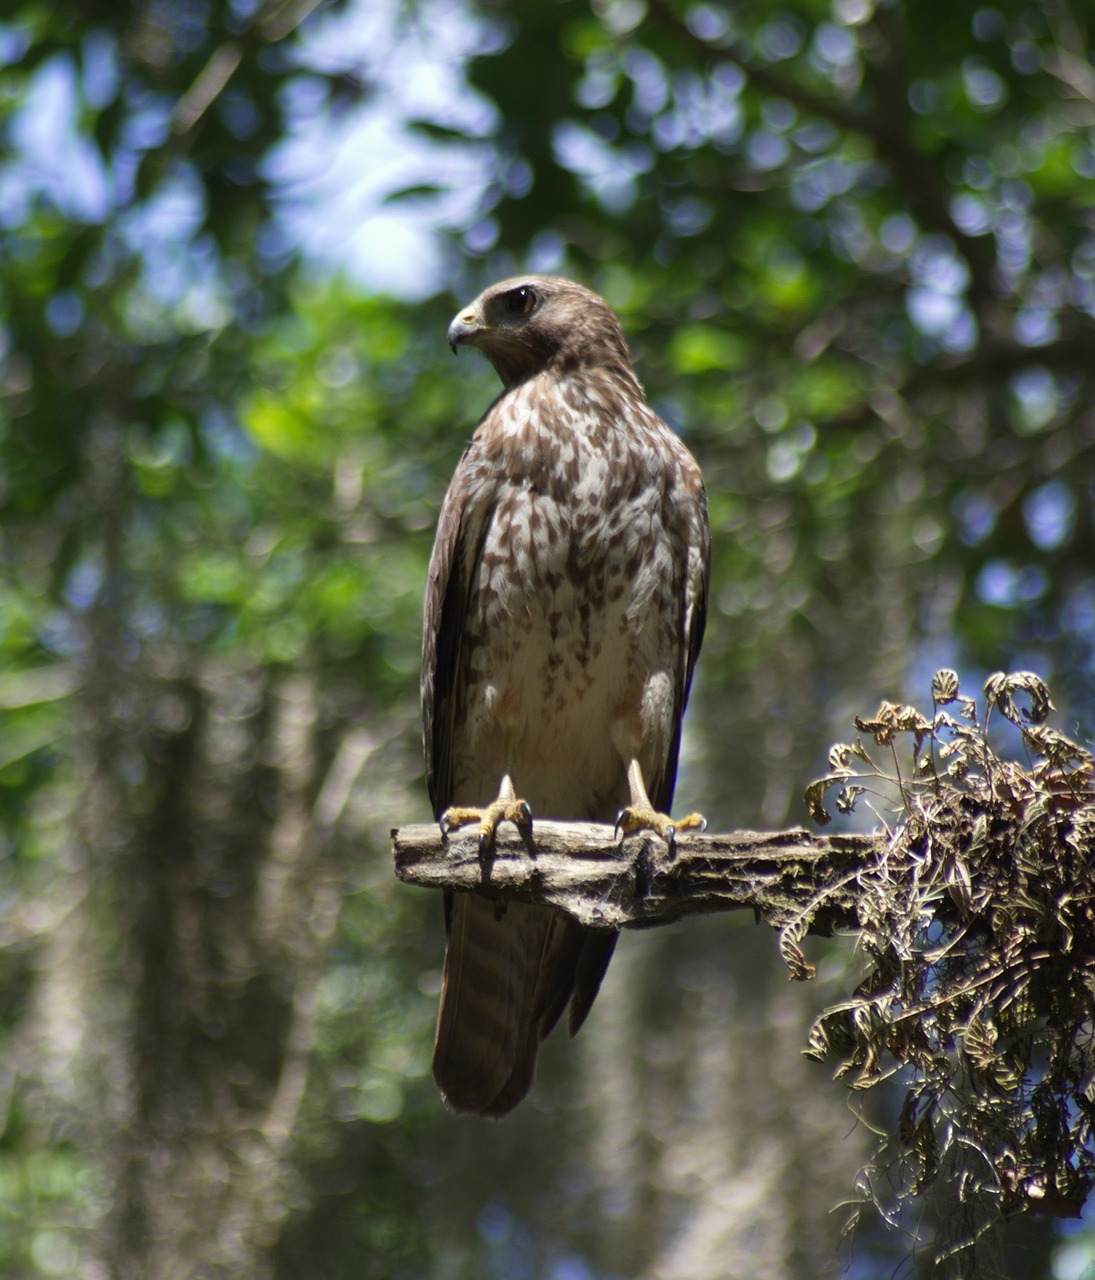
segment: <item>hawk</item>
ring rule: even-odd
[[[458,314],[447,331],[450,347],[475,346],[502,378],[503,391],[487,410],[456,469],[441,510],[425,593],[422,695],[427,782],[442,831],[478,821],[481,846],[488,846],[497,823],[507,819],[529,828],[534,817],[615,822],[624,833],[649,828],[671,843],[678,829],[704,825],[698,814],[674,822],[668,817],[675,781],[683,714],[704,628],[710,541],[701,473],[691,454],[644,400],[618,319],[601,297],[570,280],[532,275],[496,283]],[[588,930],[554,907],[511,902],[503,910],[475,893],[448,893],[445,905],[447,944],[433,1071],[444,1098],[456,1110],[500,1117],[518,1104],[532,1085],[538,1048],[568,1003],[571,1036],[587,1016],[615,946],[616,932]]]

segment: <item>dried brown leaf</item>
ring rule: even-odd
[[[940,706],[948,704],[956,700],[959,692],[959,682],[957,674],[951,669],[941,669],[934,674],[930,687],[934,706]]]

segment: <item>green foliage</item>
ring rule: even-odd
[[[256,160],[285,127],[279,98],[295,67],[276,48],[292,28],[264,10],[252,21],[226,3],[207,11],[120,7],[78,17],[28,8],[5,34],[24,48],[9,76],[6,121],[14,121],[43,68],[76,78],[84,173],[108,169],[103,207],[87,209],[15,151],[5,163],[6,192],[26,191],[25,216],[12,215],[0,248],[0,510],[2,514],[0,869],[4,879],[2,1001],[7,1126],[0,1154],[1,1269],[25,1276],[75,1274],[99,1258],[151,1274],[172,1269],[157,1248],[182,1254],[184,1271],[224,1263],[215,1231],[194,1242],[179,1215],[150,1242],[124,1216],[144,1194],[146,1219],[218,1182],[207,1143],[233,1152],[246,1253],[257,1265],[272,1252],[245,1221],[282,1219],[287,1198],[260,1160],[242,1159],[252,1130],[284,1145],[295,1115],[267,1111],[271,1072],[291,1101],[310,1055],[306,1042],[287,1058],[283,1034],[307,1003],[315,875],[305,860],[317,839],[301,821],[268,868],[266,841],[293,810],[286,766],[337,816],[341,779],[320,790],[328,765],[355,761],[353,733],[369,727],[360,752],[388,750],[414,778],[412,690],[417,679],[420,586],[444,471],[459,443],[444,436],[461,407],[462,383],[440,374],[446,308],[424,308],[421,328],[394,302],[362,299],[337,282],[288,285],[291,257],[276,265],[253,248],[275,230]],[[394,1076],[423,1041],[429,1002],[378,976],[395,915],[374,913],[358,938],[350,899],[341,973],[358,977],[353,1011],[383,1069],[361,1066],[360,1116],[377,1125]],[[314,685],[315,765],[277,716]],[[396,1191],[371,1223],[367,1253],[409,1215],[405,1185],[375,1176]],[[226,88],[197,115],[199,76],[226,52],[240,57]],[[143,1189],[126,1190],[127,1170],[168,1151],[163,1194],[149,1165]],[[256,937],[281,893],[292,901],[278,939]],[[219,1062],[244,1119],[205,1092]],[[338,882],[343,848],[325,827],[324,882]],[[318,1061],[340,1055],[329,1033],[318,1036]],[[338,1019],[325,994],[318,1001],[325,1028]],[[170,224],[170,201],[182,202],[183,222]]]
[[[454,460],[497,386],[486,366],[453,363],[443,343],[453,297],[408,306],[316,272],[289,239],[267,161],[302,93],[333,128],[374,103],[373,64],[309,63],[305,45],[341,7],[211,3],[14,7],[0,30],[0,204],[0,1023],[7,1122],[0,1148],[0,1267],[21,1275],[141,1272],[508,1275],[534,1257],[542,1273],[636,1274],[655,1265],[691,1199],[664,1191],[690,1161],[637,1106],[620,1132],[544,1074],[540,1111],[472,1137],[441,1112],[425,1072],[441,940],[429,903],[409,902],[387,876],[386,827],[426,813],[417,752],[418,609],[432,526]],[[488,279],[531,265],[578,274],[618,307],[652,400],[702,457],[717,557],[685,782],[717,824],[780,823],[831,719],[868,689],[894,691],[925,650],[955,664],[1036,666],[1078,714],[1093,706],[1092,377],[1092,116],[1082,12],[1010,0],[971,10],[952,4],[594,4],[509,0],[473,7],[475,57],[449,68],[491,105],[495,131],[485,138],[436,101],[413,128],[437,150],[436,190],[448,190],[444,147],[473,148],[488,172],[449,234],[461,302]],[[588,1170],[611,1153],[639,1151],[648,1184],[608,1214]],[[26,132],[47,85],[69,85],[58,159],[30,153]],[[394,7],[377,67],[435,15],[424,4]],[[663,1009],[683,1004],[669,941],[645,1003]],[[803,1194],[784,1207],[787,1233],[817,1239]],[[134,1225],[136,1205],[175,1252],[169,1265]],[[704,1026],[699,1018],[677,1038],[678,1079]],[[648,1105],[662,1118],[688,1110],[671,1090]],[[412,215],[434,182],[392,204]]]

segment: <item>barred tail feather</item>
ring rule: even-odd
[[[472,894],[454,894],[451,906],[450,929],[433,1065],[434,1079],[452,1109],[487,1116],[503,1116],[519,1103],[533,1086],[538,1048],[574,994],[570,1020],[573,1033],[590,1007],[611,954],[616,934],[592,934],[555,908],[509,902],[500,913],[495,903]]]

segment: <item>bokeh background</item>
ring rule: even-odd
[[[624,937],[594,1015],[575,1042],[550,1041],[533,1098],[502,1124],[455,1118],[442,1108],[427,1071],[443,951],[440,902],[392,879],[388,829],[427,817],[417,706],[421,590],[438,506],[457,457],[497,384],[483,360],[452,360],[443,335],[454,310],[491,280],[528,268],[578,276],[619,310],[650,398],[704,465],[714,539],[712,607],[685,739],[678,806],[703,808],[716,830],[803,823],[802,787],[825,770],[826,748],[883,697],[929,704],[930,672],[951,665],[971,695],[991,670],[1029,668],[1049,679],[1065,732],[1095,727],[1095,88],[1091,9],[1077,0],[714,0],[285,0],[82,0],[56,5],[8,0],[0,26],[0,1273],[17,1278],[269,1277],[273,1280],[785,1280],[927,1274],[940,1218],[931,1205],[888,1228],[867,1214],[850,1246],[839,1233],[875,1136],[857,1098],[801,1053],[814,1010],[855,984],[854,941],[811,942],[818,980],[789,985],[768,931],[731,915]],[[1017,1224],[982,1274],[1076,1280],[1093,1272],[1095,1229],[1043,1220]]]

